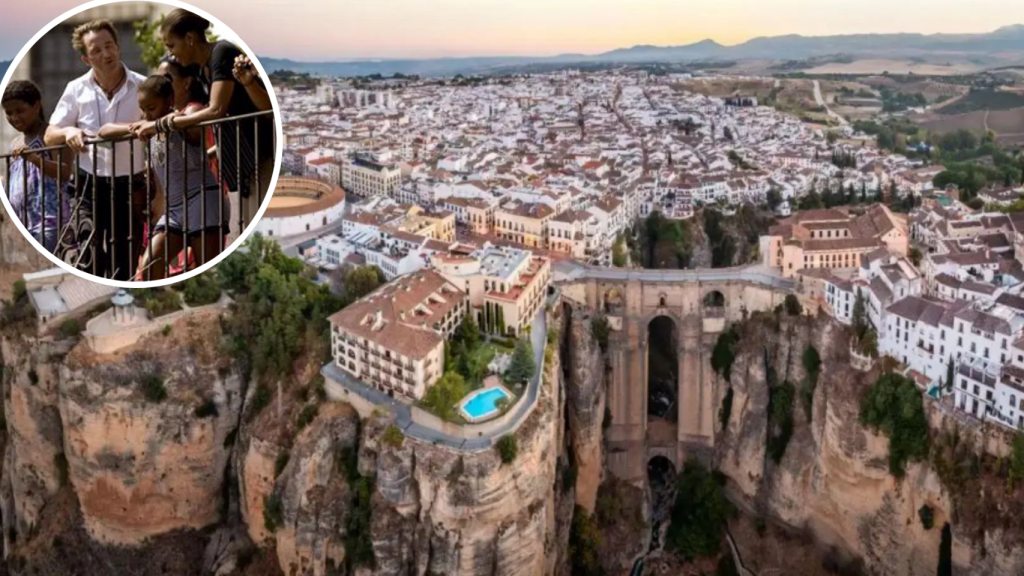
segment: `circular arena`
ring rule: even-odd
[[[280,176],[268,206],[257,226],[257,231],[266,236],[277,237],[289,237],[327,226],[340,220],[344,216],[345,192],[341,187],[314,179],[286,176]]]

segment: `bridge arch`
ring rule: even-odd
[[[705,308],[724,308],[727,302],[724,293],[716,289],[705,292],[703,296],[702,303]]]

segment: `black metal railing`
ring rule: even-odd
[[[89,138],[70,166],[62,160],[70,146],[66,144],[29,149],[16,153],[0,154],[0,185],[17,212],[11,216],[21,221],[37,242],[67,264],[102,278],[126,281],[143,281],[169,277],[204,263],[224,250],[229,235],[239,236],[251,222],[269,191],[263,186],[271,181],[266,165],[261,166],[260,131],[271,130],[268,139],[278,146],[273,124],[259,120],[264,117],[273,118],[273,111],[263,111],[204,122],[183,131],[201,127],[200,155],[184,137],[159,141],[155,137],[142,139],[142,159],[136,158],[136,145],[127,145],[130,168],[125,175],[115,176],[120,143],[135,143],[135,136],[115,138]],[[248,171],[243,166],[243,131],[252,137],[252,166]],[[233,162],[223,157],[225,130],[234,130]],[[159,215],[163,221],[162,254],[154,254],[153,241]],[[227,190],[224,175],[225,164],[232,165],[237,190]],[[180,182],[171,182],[172,154],[180,158]],[[97,175],[101,149],[110,175]],[[216,214],[208,214],[209,194],[217,195]],[[209,157],[207,134],[212,133],[216,156]],[[163,207],[154,212],[154,200],[162,187]],[[189,178],[201,178],[197,193],[189,190]],[[171,225],[171,208],[180,208],[179,221]],[[83,157],[91,160],[92,175],[81,168]],[[188,213],[193,203],[198,202],[198,221]],[[232,208],[228,193],[237,193],[237,211]],[[15,206],[12,191],[20,184],[19,203]],[[253,193],[257,198],[251,213],[247,213]],[[154,166],[154,148],[163,155]],[[18,182],[12,182],[12,169],[19,171]],[[180,203],[172,207],[169,198],[179,198]],[[217,174],[210,167],[216,158]],[[163,169],[163,181],[156,172]]]

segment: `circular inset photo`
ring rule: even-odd
[[[267,74],[241,38],[210,14],[175,0],[163,2],[92,2],[61,16],[37,33],[13,61],[1,83],[3,117],[0,121],[0,199],[20,231],[36,249],[62,268],[90,280],[117,287],[154,287],[181,281],[209,269],[242,244],[267,207],[280,169],[282,134],[278,104]]]

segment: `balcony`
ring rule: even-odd
[[[109,139],[89,138],[83,152],[74,155],[73,163],[54,162],[68,146],[64,144],[33,149],[33,153],[56,165],[55,178],[46,177],[47,181],[67,182],[67,186],[46,187],[39,180],[39,187],[16,196],[29,199],[13,205],[14,215],[32,231],[35,239],[56,257],[71,266],[100,278],[129,282],[154,280],[179,275],[192,266],[201,266],[226,248],[228,238],[222,233],[208,247],[206,235],[201,235],[201,246],[174,254],[147,252],[144,248],[153,244],[154,227],[143,226],[153,213],[153,201],[159,185],[152,177],[157,173],[144,167],[152,164],[153,155],[148,146],[141,147],[134,136]],[[221,185],[206,167],[206,154],[188,154],[189,147],[172,146],[167,155],[178,156],[187,176],[193,177],[191,185],[200,184],[200,205],[205,207],[207,195],[222,196]],[[243,127],[249,132],[264,130],[276,131],[264,121],[274,122],[273,110],[200,123],[197,127],[212,129],[219,150],[223,132],[239,134]],[[217,227],[222,220],[243,231],[252,222],[253,214],[246,215],[229,209],[227,214],[203,215],[207,221],[189,221],[186,210],[180,232],[182,239],[205,228]],[[0,154],[0,187],[11,193],[27,184],[25,166],[30,160],[15,154]],[[92,176],[81,168],[82,158],[91,159],[93,165],[129,167],[127,176]],[[271,174],[245,174],[238,165],[235,181],[254,179],[269,181]],[[260,189],[256,200],[261,204],[266,191]],[[30,210],[37,202],[42,214]],[[50,221],[55,224],[39,225],[38,221]],[[167,195],[180,193],[171,189]],[[179,185],[189,186],[187,179]],[[57,199],[46,195],[61,195]]]

